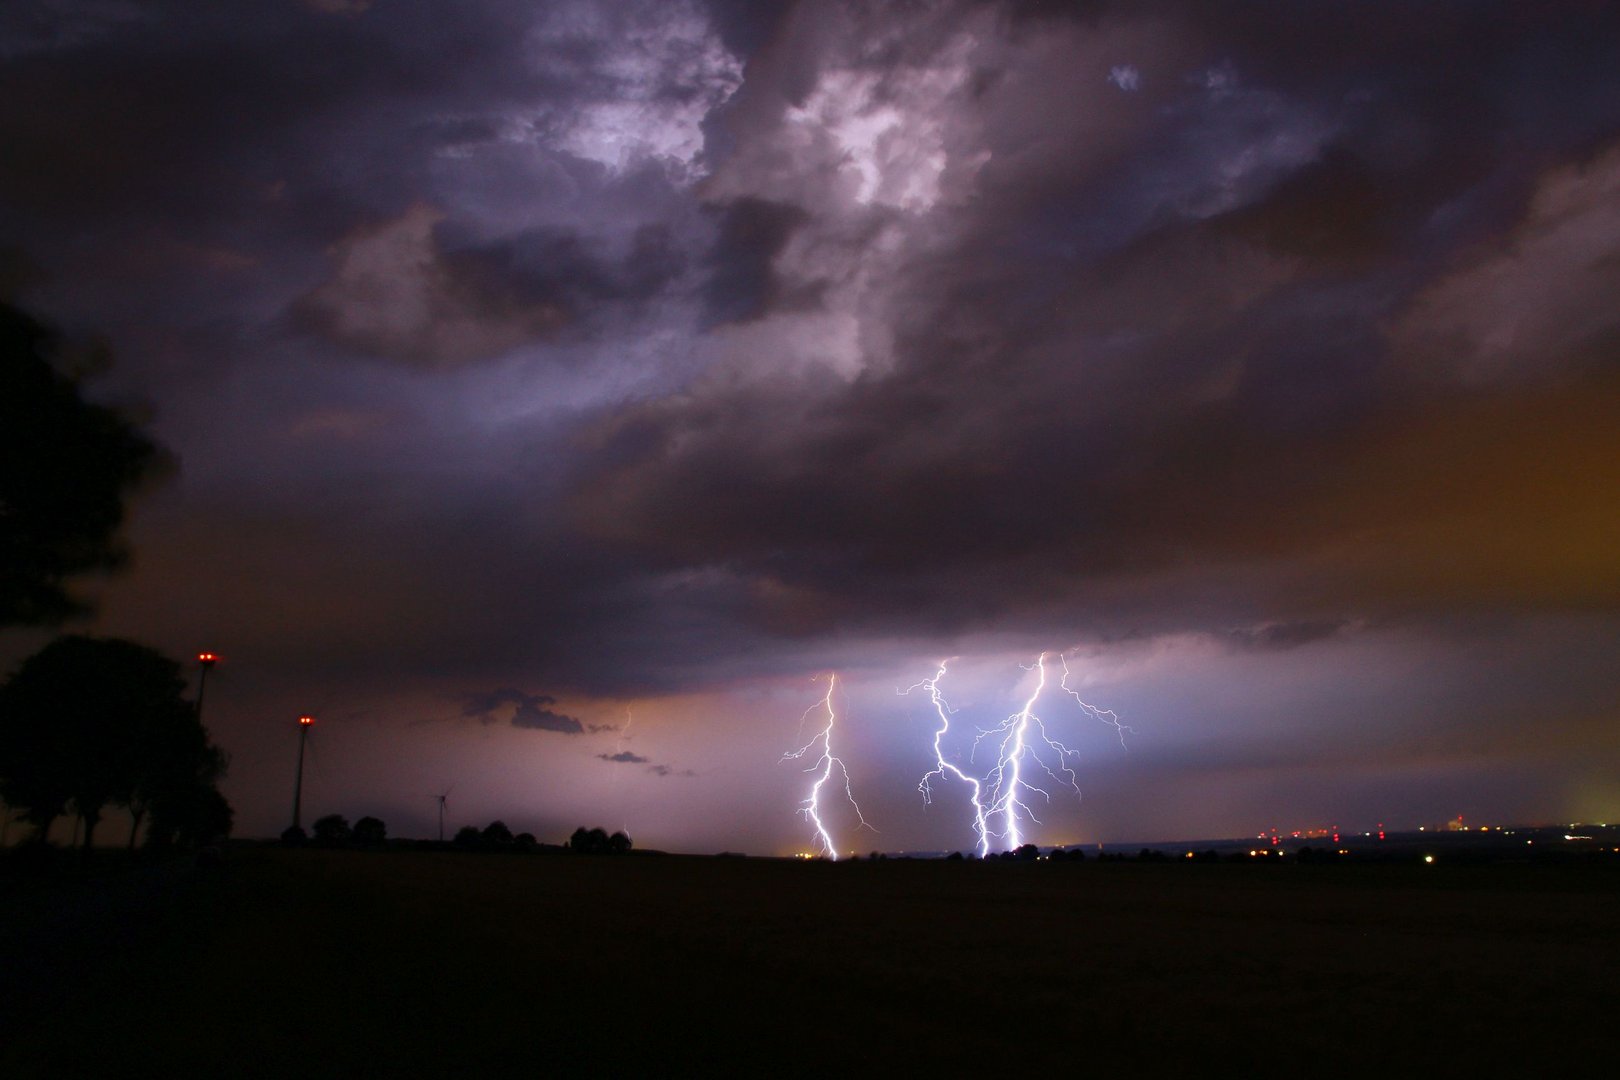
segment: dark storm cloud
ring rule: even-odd
[[[1224,637],[1243,648],[1270,651],[1283,651],[1330,639],[1345,631],[1349,626],[1348,622],[1320,620],[1261,624],[1256,626],[1232,628],[1225,632]]]
[[[55,4],[15,4],[0,39],[16,56],[0,69],[0,129],[12,151],[0,165],[0,235],[39,260],[66,321],[127,305],[148,337],[173,324],[209,327],[214,351],[240,363],[244,336],[258,344],[289,325],[362,352],[440,368],[587,329],[597,309],[647,300],[681,271],[684,257],[667,217],[680,174],[699,151],[701,109],[735,77],[703,45],[702,26],[685,6],[661,8],[663,34],[647,9],[476,5],[453,12],[430,4],[393,3],[335,18],[304,5],[270,4],[234,12],[178,4],[124,5],[104,19],[71,17]],[[94,255],[58,241],[89,226],[101,233]],[[237,284],[202,298],[199,283],[224,275]],[[272,308],[300,298],[287,325]]]
[[[773,276],[772,262],[807,215],[799,208],[745,197],[719,210],[721,220],[715,244],[710,256],[711,269],[706,292],[709,320],[716,323],[748,321],[759,317],[778,297],[780,286]]]
[[[612,302],[646,300],[668,285],[684,266],[666,228],[648,224],[637,229],[622,264],[612,265],[592,254],[580,236],[557,228],[530,230],[491,244],[458,246],[445,242],[443,214],[419,203],[398,220],[358,229],[334,246],[334,276],[293,304],[294,322],[342,346],[377,357],[432,369],[475,361],[568,333],[589,336],[593,329],[582,323],[594,312]]]
[[[1614,563],[1597,551],[1617,526],[1600,493],[1614,483],[1616,382],[1606,371],[1612,305],[1600,304],[1620,243],[1607,210],[1619,147],[1590,155],[1583,137],[1620,134],[1620,104],[1525,75],[1515,34],[1494,29],[1489,12],[1452,7],[1434,19],[1467,38],[1475,65],[1458,77],[1414,52],[1405,34],[1361,30],[1354,64],[1345,63],[1331,22],[1299,17],[1261,31],[1200,16],[1201,45],[1166,44],[1168,6],[1141,20],[1120,8],[1097,24],[1142,71],[1141,94],[1159,94],[1156,116],[1098,101],[1142,125],[1105,136],[1124,148],[1151,132],[1156,149],[1097,174],[1087,141],[1041,147],[1046,159],[985,163],[974,202],[932,208],[950,224],[890,235],[902,254],[890,280],[874,279],[849,316],[885,309],[895,345],[885,364],[865,356],[856,379],[814,370],[723,380],[603,418],[573,503],[581,528],[666,565],[723,565],[749,582],[755,626],[780,635],[816,635],[839,628],[965,630],[1010,618],[1043,621],[1046,613],[1221,632],[1235,614],[1265,617],[1248,644],[1277,647],[1369,612],[1620,603]],[[756,150],[723,166],[711,186],[730,192],[793,193],[795,248],[826,238],[851,262],[880,258],[849,239],[848,224],[879,212],[882,188],[811,202],[773,152],[811,173],[821,166],[791,125],[770,126],[805,100],[803,90],[775,112],[754,101]],[[1021,97],[1012,71],[979,71],[979,96],[920,105],[906,98],[906,70],[933,72],[950,61],[921,34],[900,40],[866,107],[900,111],[885,152],[898,169],[908,133],[924,140],[931,124],[994,131]],[[1468,153],[1449,154],[1442,117],[1473,130],[1521,116],[1524,94],[1576,115],[1561,126],[1580,135],[1527,166],[1493,139],[1466,136]],[[1456,344],[1489,340],[1521,378],[1503,388],[1436,381],[1435,333]],[[1052,71],[1049,94],[1091,93],[1105,71]],[[775,282],[798,280],[774,238],[751,249]],[[793,62],[822,64],[822,93],[844,92],[834,55]],[[1101,596],[1135,582],[1136,611],[1110,612]],[[1000,59],[1043,63],[1029,38]],[[1501,344],[1506,321],[1547,331]],[[860,145],[850,143],[839,174],[853,183]]]
[[[517,728],[549,731],[567,734],[583,734],[587,728],[579,719],[553,711],[550,707],[556,704],[556,699],[545,695],[531,695],[515,689],[504,688],[492,691],[467,695],[463,707],[463,717],[476,719],[485,724],[495,723],[506,706],[513,706],[508,723]]]
[[[429,714],[454,699],[481,723],[587,735],[638,694],[740,687],[753,676],[916,663],[916,656],[1094,644],[1099,660],[1192,639],[1253,683],[1328,655],[1356,676],[1320,679],[1322,697],[1361,677],[1358,651],[1400,628],[1413,663],[1488,618],[1569,617],[1547,640],[1598,646],[1620,604],[1616,266],[1620,266],[1620,13],[1611,6],[1223,4],[489,3],[62,4],[27,0],[0,8],[0,249],[37,266],[19,299],[72,331],[105,333],[117,360],[104,392],[154,403],[154,434],[184,461],[178,481],[136,508],[134,573],[109,588],[106,628],[184,648],[210,633],[262,682]],[[1493,672],[1480,683],[1521,704],[1561,670],[1550,647],[1542,671]],[[1210,724],[1213,674],[1170,712]],[[1225,712],[1234,732],[1262,729],[1245,692]],[[1268,742],[1282,758],[1319,765],[1304,738]],[[646,780],[691,772],[626,758]],[[693,719],[694,754],[720,728]],[[1267,738],[1232,738],[1226,763]]]
[[[601,760],[622,764],[647,765],[646,772],[661,778],[673,776],[684,777],[693,777],[697,774],[691,770],[681,769],[662,763],[650,763],[651,759],[628,751],[623,751],[611,754],[601,754],[595,755]]]

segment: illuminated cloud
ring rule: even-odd
[[[1620,334],[1620,307],[1607,301],[1620,294],[1620,144],[1612,144],[1602,152],[1548,170],[1538,180],[1522,220],[1505,236],[1469,253],[1462,264],[1417,296],[1393,332],[1394,345],[1402,361],[1424,374],[1449,377],[1473,384],[1522,381],[1558,372],[1575,373],[1603,364]]]
[[[686,0],[604,5],[579,1],[544,5],[529,38],[535,65],[557,80],[584,88],[584,93],[567,101],[565,107],[544,109],[525,119],[527,131],[513,131],[509,137],[537,136],[563,150],[619,173],[648,157],[686,181],[702,176],[703,121],[735,92],[742,80],[742,64],[723,46],[700,5]]]
[[[1108,81],[1123,91],[1134,92],[1140,88],[1141,80],[1140,72],[1136,67],[1129,65],[1116,65],[1109,70]]]

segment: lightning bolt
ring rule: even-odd
[[[917,787],[927,805],[932,803],[932,783],[936,778],[942,780],[949,776],[966,784],[971,791],[970,800],[975,816],[975,829],[980,857],[988,856],[990,840],[986,811],[981,799],[982,791],[980,781],[946,760],[941,741],[950,731],[950,714],[954,711],[943,697],[938,684],[946,673],[949,661],[942,661],[935,675],[897,692],[903,695],[920,688],[928,692],[939,719],[939,726],[935,731],[933,741],[935,767],[923,776]]]
[[[975,808],[981,811],[978,824],[982,855],[988,853],[988,835],[1005,841],[1010,849],[1016,849],[1025,842],[1019,816],[1039,825],[1030,798],[1036,795],[1050,804],[1052,794],[1027,776],[1035,765],[1055,784],[1064,784],[1080,796],[1077,776],[1067,762],[1077,752],[1051,736],[1043,720],[1033,710],[1047,686],[1046,652],[1042,652],[1028,669],[1037,672],[1036,686],[1021,708],[994,727],[980,730],[974,741],[975,754],[981,743],[988,743],[996,749],[996,763],[980,786],[988,791],[988,805],[982,805],[979,786],[975,788]],[[1066,659],[1059,653],[1064,673],[1058,684],[1088,715],[1115,728],[1123,747],[1125,733],[1132,730],[1113,711],[1100,709],[1084,701],[1068,681],[1071,676]],[[986,821],[1000,819],[1001,831],[990,833]],[[943,729],[935,735],[936,759],[940,760],[939,744]],[[932,682],[944,673],[943,666]]]
[[[1061,688],[1071,696],[1087,714],[1104,723],[1115,728],[1121,747],[1126,749],[1125,732],[1135,732],[1129,725],[1124,725],[1114,711],[1101,709],[1088,703],[1080,697],[1079,692],[1067,685],[1071,674],[1065,657],[1060,654],[1064,673],[1060,682]]]
[[[845,796],[855,811],[860,827],[871,829],[853,795],[848,771],[843,761],[833,754],[831,740],[837,717],[832,701],[836,683],[836,674],[829,676],[828,692],[819,703],[808,708],[801,717],[800,734],[810,714],[820,708],[826,710],[826,722],[823,728],[799,749],[784,754],[780,761],[803,760],[819,744],[820,752],[805,773],[819,773],[806,798],[800,805],[800,811],[813,826],[821,852],[833,861],[837,861],[837,850],[832,836],[820,814],[820,797],[822,789],[832,778],[835,770],[842,775]]]

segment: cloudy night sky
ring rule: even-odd
[[[557,842],[580,824],[628,829],[639,847],[788,854],[814,842],[797,810],[814,760],[781,761],[815,733],[834,672],[835,742],[872,833],[834,801],[825,816],[842,850],[971,849],[969,788],[943,780],[922,800],[938,718],[919,682],[948,658],[946,759],[984,777],[995,755],[971,737],[1022,708],[1045,660],[1049,684],[1034,710],[1068,747],[1080,795],[1045,778],[1023,838],[1046,844],[1250,835],[1267,827],[1617,819],[1620,805],[1620,10],[1610,4],[551,2],[13,0],[0,14],[0,287],[27,310],[114,354],[92,395],[128,406],[177,461],[172,475],[133,502],[129,572],[85,585],[100,615],[74,629],[132,637],[182,657],[218,651],[204,719],[227,752],[238,835],[276,835],[289,821],[299,713],[314,713],[303,814],[380,815],[394,835],[434,835],[439,791],[452,827],[497,819]],[[1123,738],[1054,685],[1065,662],[1079,695],[1131,727]],[[10,664],[46,639],[14,632],[3,643]]]

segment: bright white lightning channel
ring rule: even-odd
[[[820,753],[805,773],[819,773],[807,796],[800,806],[800,811],[813,826],[821,853],[833,861],[837,861],[837,849],[832,836],[820,814],[820,796],[822,788],[832,777],[835,769],[842,775],[845,796],[855,811],[860,827],[871,829],[852,793],[849,774],[842,760],[833,754],[831,740],[837,717],[832,701],[837,679],[836,674],[829,676],[828,692],[819,703],[808,708],[801,718],[801,735],[804,721],[818,707],[826,710],[826,722],[822,729],[808,742],[796,750],[784,754],[780,761],[805,759],[809,752],[819,745]]]
[[[918,785],[927,799],[930,779],[949,773],[970,784],[981,856],[989,853],[990,837],[1004,841],[1009,849],[1017,849],[1025,842],[1019,816],[1039,825],[1029,799],[1034,794],[1050,803],[1051,793],[1028,778],[1025,767],[1032,762],[1054,783],[1065,784],[1080,796],[1077,777],[1067,760],[1077,752],[1052,737],[1034,709],[1048,683],[1044,650],[1032,666],[1037,673],[1036,686],[1021,708],[993,728],[980,730],[974,741],[975,753],[982,742],[996,747],[996,763],[981,784],[944,760],[939,741],[948,729],[948,705],[944,703],[936,684],[946,671],[944,664],[932,679],[915,684],[929,689],[942,723],[934,738],[936,766]],[[1088,715],[1115,728],[1123,747],[1125,733],[1131,730],[1114,712],[1089,705],[1069,683],[1070,673],[1066,660],[1059,654],[1064,670],[1059,685]],[[989,822],[999,820],[1001,829],[993,832]]]
[[[980,781],[946,760],[940,740],[950,731],[950,714],[955,712],[945,700],[939,688],[938,682],[946,673],[949,661],[942,661],[935,675],[898,692],[905,695],[918,688],[927,689],[940,722],[933,739],[935,767],[923,776],[917,787],[926,804],[932,805],[932,782],[937,778],[942,780],[949,776],[967,785],[970,791],[970,801],[974,811],[975,828],[980,858],[989,854],[990,837]]]

